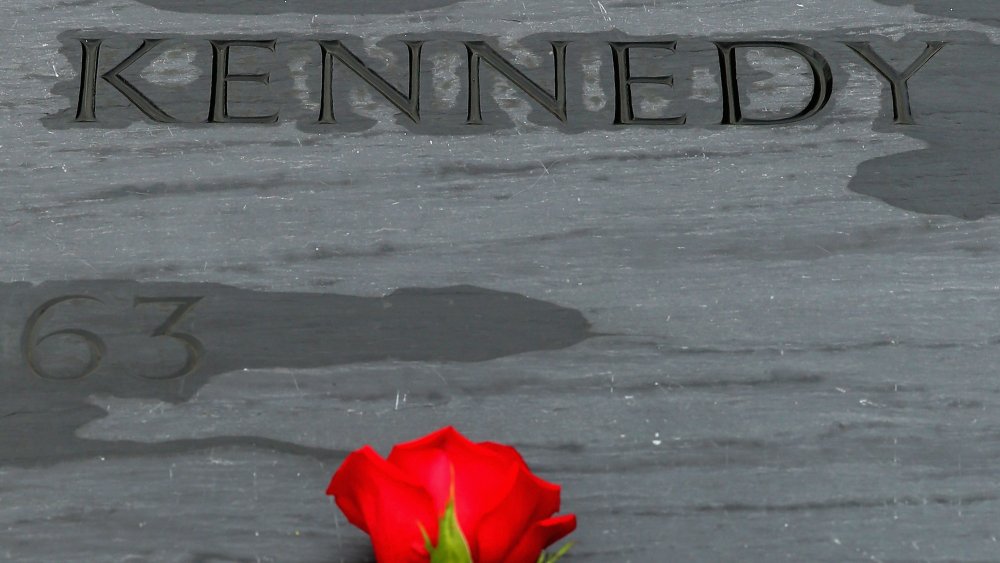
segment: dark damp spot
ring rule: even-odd
[[[280,1],[272,0],[137,0],[141,3],[162,10],[182,12],[229,15],[235,14],[266,15],[284,13],[328,14],[402,14],[439,8],[457,4],[462,0],[287,0]]]
[[[381,298],[335,294],[254,291],[213,283],[144,283],[120,280],[51,281],[37,286],[25,283],[0,284],[0,311],[3,319],[17,319],[22,341],[15,340],[0,364],[0,464],[43,464],[86,455],[121,454],[153,455],[163,452],[227,445],[259,447],[327,459],[343,454],[251,437],[234,437],[149,444],[86,440],[75,437],[75,429],[106,414],[87,400],[93,395],[156,399],[176,403],[188,400],[214,376],[243,369],[317,367],[386,360],[421,362],[477,362],[526,352],[566,348],[594,335],[580,311],[517,294],[466,285],[437,288],[402,288]],[[46,303],[52,304],[32,333],[29,320]],[[43,335],[66,329],[90,333],[66,333],[47,338]],[[32,348],[35,368],[28,367],[27,350]],[[91,372],[86,366],[95,357],[97,365]],[[68,295],[81,297],[53,302]],[[92,350],[86,342],[99,342]]]

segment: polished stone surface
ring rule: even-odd
[[[385,455],[391,446],[451,423],[473,439],[511,443],[540,476],[563,485],[563,510],[580,518],[568,563],[690,561],[987,561],[1000,559],[1000,324],[1000,199],[995,170],[1000,26],[991,2],[874,0],[424,1],[14,0],[0,4],[0,180],[0,384],[0,558],[12,561],[370,561],[370,545],[323,493],[345,453],[369,443]],[[772,127],[723,126],[716,40],[795,40],[821,51],[833,69],[833,100],[818,116],[798,124]],[[344,38],[394,84],[405,83],[403,36],[427,38],[425,124],[415,126],[355,77],[338,73],[337,126],[319,126],[319,39]],[[571,38],[568,126],[484,67],[485,127],[466,127],[465,38],[487,39],[547,89],[552,85],[550,39]],[[155,124],[102,80],[95,123],[75,123],[83,37],[106,37],[102,73],[151,36],[171,39],[124,74],[186,123]],[[636,71],[674,74],[674,88],[636,87],[642,115],[687,114],[687,125],[666,127],[614,127],[610,41],[632,37],[678,40],[676,54],[640,54]],[[740,74],[747,113],[773,117],[795,112],[809,95],[808,66],[787,51],[745,50]],[[278,39],[276,50],[233,51],[238,72],[272,72],[270,84],[233,84],[234,114],[282,112],[274,125],[202,124],[210,102],[212,38]],[[894,125],[888,84],[842,42],[867,41],[899,69],[909,65],[931,40],[949,44],[908,82],[916,125]]]

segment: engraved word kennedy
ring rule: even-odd
[[[829,103],[834,85],[830,64],[821,53],[805,44],[780,40],[745,40],[741,41],[713,41],[721,74],[722,125],[773,125],[795,123],[814,117]],[[234,50],[275,53],[278,39],[204,39],[211,48],[211,68],[206,119],[196,121],[180,120],[124,75],[169,40],[165,38],[138,38],[142,41],[128,56],[113,62],[114,66],[101,73],[103,38],[76,37],[82,53],[74,121],[78,123],[98,122],[99,78],[111,87],[99,90],[106,96],[120,96],[151,121],[162,123],[274,123],[280,120],[280,111],[235,115],[231,105],[230,85],[235,82],[254,82],[262,93],[271,80],[271,72],[241,72],[234,68]],[[466,61],[463,87],[468,96],[464,126],[484,125],[483,108],[485,95],[481,79],[483,62],[527,96],[557,124],[568,124],[575,118],[568,105],[567,54],[575,42],[567,40],[548,40],[552,59],[551,88],[543,86],[486,41],[473,39],[458,41],[464,48]],[[376,91],[385,101],[394,106],[411,125],[422,124],[421,93],[425,40],[400,40],[406,51],[408,82],[404,91],[374,69],[341,39],[333,40],[312,40],[319,53],[320,97],[314,124],[322,127],[337,124],[334,105],[334,66],[336,62]],[[738,78],[737,49],[779,49],[802,58],[812,74],[811,94],[796,114],[767,119],[753,118],[744,115]],[[613,125],[684,125],[688,115],[644,116],[636,115],[634,86],[640,84],[673,87],[674,77],[669,74],[635,74],[632,57],[638,51],[674,54],[678,42],[646,40],[604,41],[605,49],[613,68]],[[908,81],[946,45],[944,41],[928,41],[922,53],[901,71],[885,60],[868,42],[844,42],[889,84],[895,124],[914,124],[908,93]]]

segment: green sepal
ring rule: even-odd
[[[569,542],[557,551],[555,554],[549,555],[543,552],[539,557],[537,563],[555,563],[565,555],[573,545],[573,542]]]
[[[448,504],[444,514],[439,523],[438,544],[435,548],[422,524],[419,529],[424,538],[426,547],[430,555],[430,563],[472,563],[470,548],[460,528],[455,511],[453,498]]]

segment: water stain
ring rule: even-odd
[[[897,7],[904,6],[911,6],[919,13],[949,18],[966,20],[996,27],[1000,27],[1000,15],[995,4],[978,0],[951,0],[944,2],[937,0],[874,0],[880,4]]]
[[[328,293],[293,293],[253,291],[215,283],[142,283],[124,280],[89,280],[56,282],[0,284],[0,317],[6,321],[0,329],[0,385],[0,464],[34,465],[93,455],[154,455],[226,445],[250,445],[325,459],[340,459],[344,454],[254,437],[232,437],[150,444],[86,440],[74,437],[74,430],[107,413],[87,400],[92,395],[156,399],[172,403],[187,401],[214,376],[243,369],[308,368],[390,360],[421,362],[478,362],[526,352],[566,348],[595,335],[581,312],[517,294],[466,285],[437,288],[403,288],[383,297],[361,297]],[[38,314],[47,303],[47,313]]]
[[[1000,61],[995,56],[996,48],[983,33],[960,32],[945,34],[913,34],[894,46],[886,42],[872,42],[878,52],[897,56],[892,65],[902,70],[918,55],[923,41],[945,39],[950,43],[909,80],[910,99],[917,125],[907,126],[893,125],[888,94],[884,95],[882,117],[876,122],[875,130],[882,133],[903,134],[927,142],[927,148],[876,158],[862,163],[848,185],[850,190],[879,199],[897,208],[924,214],[947,215],[966,220],[975,220],[1000,214],[1000,186],[996,181],[995,155],[1000,149],[1000,142],[995,133],[1000,124],[1000,114],[996,110],[997,93],[1000,89]],[[969,8],[962,12],[951,3],[916,2],[918,11],[953,17],[960,13],[973,22],[997,24],[996,9],[987,10],[986,3],[962,2]],[[898,5],[904,2],[894,0],[885,4]],[[889,91],[883,80],[883,91]]]
[[[234,14],[267,15],[286,13],[324,14],[403,14],[440,8],[458,4],[461,0],[260,0],[136,0],[141,3],[162,10],[181,12],[228,15]]]

